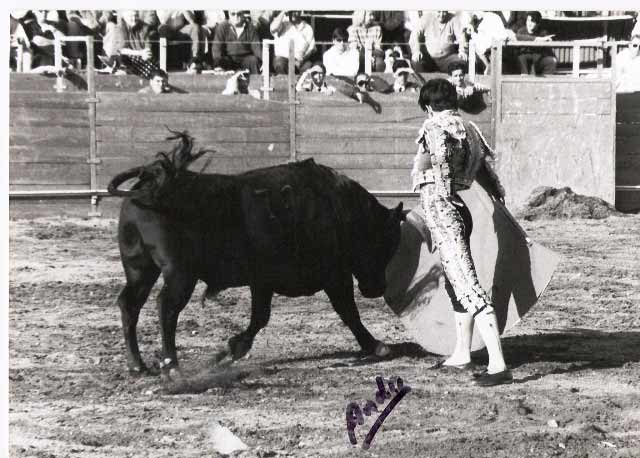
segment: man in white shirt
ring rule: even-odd
[[[314,65],[312,61],[316,52],[316,45],[312,27],[301,19],[301,11],[281,11],[274,19],[271,25],[270,29],[275,39],[274,48],[275,53],[274,66],[274,72],[277,74],[288,74],[289,41],[293,39],[294,45],[294,53],[296,72],[302,72]],[[285,20],[285,14],[288,14],[288,20]]]
[[[341,28],[336,28],[333,32],[333,46],[323,54],[323,62],[327,75],[343,76],[353,78],[358,71],[359,63],[359,54],[357,50],[348,46],[348,35],[345,29]]]

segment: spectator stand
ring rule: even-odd
[[[89,94],[68,88],[59,94],[41,84],[39,93],[21,90],[19,78],[11,78],[10,199],[94,196],[92,211],[97,213],[97,198],[106,195],[105,184],[114,173],[150,159],[154,153],[168,147],[162,140],[166,134],[159,126],[186,128],[203,144],[219,150],[215,169],[225,174],[310,157],[351,175],[387,203],[409,197],[407,171],[415,150],[414,137],[424,115],[415,104],[415,94],[372,94],[384,109],[378,115],[371,108],[339,95],[296,94],[294,67],[290,67],[288,77],[274,78],[267,72],[255,80],[269,100],[255,100],[246,96],[228,97],[219,95],[225,78],[211,75],[171,75],[191,83],[198,94],[139,95],[131,98],[138,77],[87,74]],[[493,88],[487,109],[473,118],[499,153],[498,166],[514,204],[534,185],[530,178],[550,178],[550,185],[570,185],[579,192],[600,195],[613,202],[613,189],[618,191],[615,198],[628,210],[639,209],[640,138],[637,133],[639,103],[637,95],[616,102],[608,72],[585,74],[578,65],[578,74],[538,77],[501,75],[501,43],[492,47],[492,77],[474,75],[475,79],[491,79]],[[614,163],[614,139],[620,153]],[[91,104],[96,112],[96,121],[91,121]],[[562,161],[558,160],[558,145],[562,145]],[[627,170],[621,183],[621,163]],[[263,43],[263,54],[273,43]],[[426,79],[445,75],[427,74]]]

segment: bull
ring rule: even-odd
[[[334,309],[353,334],[362,350],[369,355],[385,356],[391,353],[387,345],[373,337],[361,321],[354,298],[354,277],[363,296],[370,298],[382,296],[385,290],[385,268],[398,246],[400,239],[400,224],[404,216],[401,203],[394,209],[387,209],[358,183],[310,159],[303,161],[254,170],[236,175],[196,173],[186,167],[208,151],[193,152],[193,138],[183,131],[166,140],[178,140],[170,153],[159,153],[155,162],[117,174],[108,185],[110,194],[123,197],[118,226],[118,241],[126,282],[117,299],[121,314],[128,369],[133,375],[150,372],[140,356],[136,329],[140,311],[160,273],[165,281],[157,302],[162,338],[162,367],[178,368],[175,338],[178,317],[190,299],[198,280],[205,282],[209,291],[219,291],[230,287],[249,286],[251,294],[251,314],[248,328],[228,340],[227,356],[235,360],[248,354],[256,335],[269,321],[273,293],[293,297],[312,295],[321,290],[325,291]],[[130,190],[119,189],[120,185],[131,178],[138,178]]]

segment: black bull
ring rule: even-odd
[[[249,352],[256,334],[269,322],[273,293],[292,297],[311,295],[321,290],[325,291],[334,309],[349,328],[365,353],[383,356],[390,351],[385,344],[375,339],[362,323],[354,300],[353,275],[358,281],[358,286],[364,297],[380,297],[385,291],[385,268],[399,244],[402,204],[392,210],[383,206],[358,183],[310,160],[251,171],[237,175],[201,174],[185,170],[188,164],[206,151],[191,154],[192,138],[179,133],[181,141],[174,151],[149,165],[135,168],[116,176],[109,185],[110,193],[125,197],[121,209],[118,230],[119,248],[127,282],[118,298],[130,372],[140,373],[148,370],[140,356],[136,330],[139,313],[161,272],[165,282],[157,299],[162,339],[162,365],[172,367],[178,364],[175,341],[178,316],[188,302],[199,279],[211,290],[249,285],[251,293],[251,319],[246,330],[232,337],[228,342],[230,354],[235,360]],[[139,179],[130,191],[118,190],[119,185],[133,177]]]

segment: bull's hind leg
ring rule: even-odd
[[[240,359],[248,353],[258,332],[267,325],[270,318],[271,308],[271,302],[273,294],[273,290],[265,285],[250,285],[252,300],[252,305],[250,323],[247,329],[231,338],[228,343],[233,359]]]
[[[137,325],[140,311],[147,299],[151,290],[159,275],[159,269],[149,259],[148,263],[134,267],[125,263],[126,284],[120,293],[117,300],[120,309],[126,348],[127,364],[130,373],[135,374],[139,374],[148,373],[148,369],[145,365],[140,355],[137,337]]]
[[[190,298],[197,282],[197,278],[193,275],[185,267],[174,267],[164,266],[163,271],[164,285],[158,297],[158,310],[160,322],[162,339],[162,362],[161,366],[168,369],[178,366],[178,361],[176,349],[175,338],[177,323],[180,312],[184,309]]]
[[[388,346],[382,342],[375,339],[361,321],[361,319],[355,301],[353,293],[353,284],[330,287],[325,289],[333,307],[342,320],[349,328],[355,337],[362,349],[367,354],[382,357],[388,356],[391,352]]]

